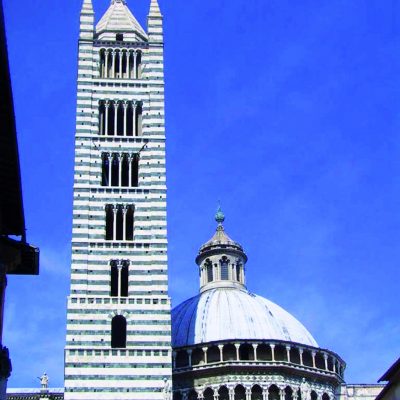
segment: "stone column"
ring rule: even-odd
[[[328,371],[328,356],[325,352],[323,355],[325,366],[325,370]]]
[[[247,387],[246,388],[246,400],[251,400],[251,388]]]
[[[275,345],[273,344],[270,345],[272,356],[272,361],[275,362]]]
[[[218,345],[219,350],[220,354],[220,362],[221,362],[225,361],[223,359],[223,345]]]
[[[129,181],[128,183],[128,187],[131,187],[132,185],[132,166],[133,156],[131,155],[128,156],[129,172],[128,177]]]
[[[109,58],[109,50],[105,50],[105,66],[104,77],[107,78],[108,78],[108,74]]]
[[[204,364],[208,364],[207,353],[207,347],[203,347],[202,349],[204,354]]]
[[[187,351],[188,357],[189,367],[192,367],[192,351],[193,353],[192,349],[188,349]]]
[[[118,113],[119,103],[118,101],[114,101],[114,136],[117,136],[118,134],[117,130],[118,128]]]
[[[123,54],[122,50],[119,50],[118,55],[119,53],[119,77],[120,79],[123,78],[122,69],[122,60]]]
[[[124,114],[123,129],[123,136],[127,136],[127,112],[128,104],[125,100],[123,103]]]
[[[262,392],[263,400],[268,400],[268,387],[263,386],[262,388]]]
[[[126,78],[129,79],[130,77],[130,52],[128,49],[126,52],[127,63],[126,64]]]
[[[123,158],[123,154],[119,154],[118,157],[119,166],[118,185],[120,188],[122,185],[122,166]]]
[[[290,357],[290,353],[291,347],[290,346],[286,346],[287,360],[290,364],[291,360]]]
[[[234,400],[234,388],[229,388],[229,400]]]
[[[285,400],[285,388],[281,387],[279,388],[280,400]]]
[[[105,120],[104,135],[108,136],[108,125],[109,109],[110,104],[108,100],[105,103]]]
[[[333,372],[337,373],[335,372],[337,372],[336,364],[337,360],[336,360],[332,357],[333,368]]]
[[[300,361],[300,365],[304,366],[302,365],[304,365],[303,360],[303,349],[301,348],[299,349]]]
[[[314,351],[312,351],[312,356],[313,368],[316,368],[316,359],[315,361],[316,352]]]
[[[235,344],[236,352],[236,360],[238,361],[240,360],[239,356],[239,352],[240,344]]]
[[[122,265],[121,261],[118,261],[117,270],[118,268],[118,297],[121,297],[121,279]]]
[[[257,356],[257,352],[258,344],[252,344],[253,348],[254,357],[254,361],[258,361]]]
[[[111,187],[112,185],[112,180],[111,182],[112,176],[112,172],[113,156],[114,155],[110,154],[108,156],[108,163],[109,167],[108,174],[108,186]]]
[[[137,53],[135,50],[133,53],[133,79],[137,79]]]
[[[125,207],[123,210],[123,241],[126,241],[126,216],[127,210]]]
[[[117,226],[116,228],[117,222],[117,215],[118,209],[116,205],[113,210],[113,238],[114,242],[116,239],[116,234]]]
[[[111,77],[114,78],[115,78],[115,68],[116,54],[115,50],[112,50],[112,66]]]
[[[133,125],[132,130],[132,134],[133,136],[137,136],[136,131],[136,110],[137,106],[136,102],[132,102],[132,121]]]

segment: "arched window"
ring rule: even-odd
[[[106,208],[106,240],[112,240],[114,239],[113,234],[113,227],[114,213],[114,209],[112,205],[107,205]]]
[[[123,316],[120,315],[116,316],[112,319],[111,334],[111,347],[114,348],[126,348],[127,334],[127,325],[126,320]]]
[[[246,400],[246,392],[245,388],[241,385],[237,385],[235,388],[234,393],[234,400]]]
[[[123,231],[124,217],[125,211],[122,206],[118,206],[116,218],[116,240],[120,240],[120,241],[124,239],[123,236]]]
[[[109,169],[110,165],[109,160],[109,156],[107,153],[103,153],[102,156],[102,186],[109,186]]]
[[[213,266],[210,260],[206,260],[205,266],[207,275],[207,281],[208,283],[213,281],[214,280],[213,273]]]
[[[285,389],[285,395],[284,399],[287,400],[293,400],[293,391],[291,387],[289,386],[288,385]]]
[[[142,136],[142,115],[143,109],[142,104],[138,103],[136,107],[136,111],[134,117],[136,121],[135,126],[136,127],[135,136]]]
[[[112,261],[111,264],[111,273],[110,292],[110,296],[115,297],[119,296],[118,295],[119,281],[118,262],[114,261]]]
[[[105,135],[105,105],[104,101],[101,101],[99,104],[99,131],[100,135]]]
[[[129,287],[129,265],[126,261],[122,262],[121,273],[121,291],[120,296],[123,297],[128,297]]]
[[[211,388],[207,388],[204,392],[203,395],[204,400],[214,400],[214,392]]]
[[[221,386],[218,392],[219,396],[219,400],[230,400],[229,391],[226,386]]]
[[[126,212],[126,228],[125,226],[126,232],[126,240],[131,241],[135,240],[134,239],[134,207],[132,206],[128,206]]]
[[[108,110],[106,110],[106,114],[107,118],[106,119],[107,121],[106,132],[108,136],[112,136],[115,135],[115,128],[114,130],[115,124],[115,109],[114,102],[110,101],[108,104]],[[106,103],[106,107],[107,109],[107,105]]]
[[[318,400],[318,396],[316,392],[314,391],[312,391],[311,394],[311,400]]]
[[[241,280],[241,265],[239,262],[236,266],[236,279],[239,283]]]
[[[139,50],[136,54],[136,65],[135,78],[140,79],[141,79],[142,71],[142,54]]]
[[[251,400],[263,400],[263,393],[262,388],[258,385],[254,385],[251,390]]]
[[[117,130],[116,135],[121,136],[125,135],[124,134],[124,121],[125,123],[124,116],[124,106],[122,103],[118,102],[118,107],[116,111],[117,119]]]
[[[116,154],[112,154],[111,159],[110,157],[111,165],[111,186],[115,186],[114,187],[119,185],[119,156]]]
[[[279,388],[275,385],[271,385],[268,391],[268,400],[280,400],[280,395]]]
[[[198,395],[196,391],[195,390],[191,390],[188,395],[188,400],[198,400]]]
[[[127,154],[123,154],[122,158],[121,169],[121,185],[119,186],[126,187],[130,186],[129,183],[129,158]]]
[[[135,154],[132,156],[131,165],[131,187],[138,187],[139,183],[139,154]]]
[[[221,274],[221,280],[229,280],[229,262],[227,258],[225,257],[223,257],[220,262]]]

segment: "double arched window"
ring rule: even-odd
[[[125,260],[112,260],[111,263],[111,272],[110,289],[110,293],[111,297],[128,297],[129,285],[129,261]]]

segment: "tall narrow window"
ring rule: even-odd
[[[241,280],[241,265],[239,262],[236,266],[236,279],[239,283]]]
[[[110,102],[108,108],[108,114],[106,131],[109,136],[115,135],[115,110],[114,103]]]
[[[229,278],[229,263],[227,258],[225,257],[224,256],[220,262],[221,272],[221,280],[228,280]]]
[[[128,103],[127,113],[127,117],[126,124],[127,124],[126,129],[126,135],[129,136],[134,136],[134,131],[135,125],[134,127],[133,117],[135,112],[135,108],[132,101]]]
[[[135,75],[137,79],[141,79],[142,71],[142,53],[139,51],[136,56],[136,68]]]
[[[142,136],[142,105],[140,104],[139,103],[136,107],[136,112],[134,118],[135,116],[136,123],[136,127],[135,136]]]
[[[122,167],[121,176],[121,186],[126,187],[130,186],[129,183],[129,158],[127,154],[123,154],[122,158],[121,169]]]
[[[214,280],[213,273],[213,267],[212,263],[208,260],[207,259],[206,264],[207,278],[207,282],[212,282]]]
[[[102,186],[109,186],[109,167],[110,169],[109,157],[107,153],[103,153],[102,156]]]
[[[120,315],[116,316],[112,319],[111,328],[111,347],[114,348],[126,348],[127,334],[127,325],[126,320],[123,316]]]
[[[117,135],[119,136],[123,136],[124,134],[124,109],[123,104],[119,104],[119,106],[117,110]]]
[[[124,217],[125,211],[122,207],[118,207],[116,218],[116,240],[124,240],[123,233]]]
[[[115,297],[119,295],[118,291],[119,281],[118,262],[116,261],[112,261],[111,264],[111,273],[110,292],[110,296]]]
[[[103,101],[99,103],[99,131],[100,135],[105,135],[105,104]]]
[[[128,297],[129,283],[129,263],[123,260],[121,269],[120,290],[120,296],[123,297]]]
[[[117,154],[113,154],[111,157],[111,186],[119,186],[119,157]]]
[[[106,208],[106,240],[113,240],[113,234],[114,216],[114,210],[113,206],[109,205],[107,205]]]
[[[132,162],[131,169],[132,173],[131,174],[131,187],[138,187],[139,183],[139,156],[138,154],[134,154],[132,158]]]
[[[133,206],[129,206],[126,211],[126,240],[131,241],[134,239],[134,208]]]

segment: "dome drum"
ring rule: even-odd
[[[345,363],[338,355],[328,350],[313,347],[291,342],[272,340],[240,340],[236,341],[218,341],[173,349],[173,374],[184,374],[188,372],[201,371],[212,369],[235,367],[236,368],[256,367],[260,369],[290,369],[293,374],[297,369],[303,375],[309,375],[315,378],[319,376],[339,383],[343,381]]]
[[[238,375],[230,375],[221,381],[210,384],[205,384],[201,381],[193,388],[182,387],[173,391],[173,400],[276,400],[296,400],[300,399],[313,400],[333,400],[336,398],[335,393],[335,388],[328,384],[320,384],[316,382],[306,383],[302,380],[298,379],[286,379],[284,382],[281,375],[261,375],[258,380],[254,379],[250,376],[242,377]]]

